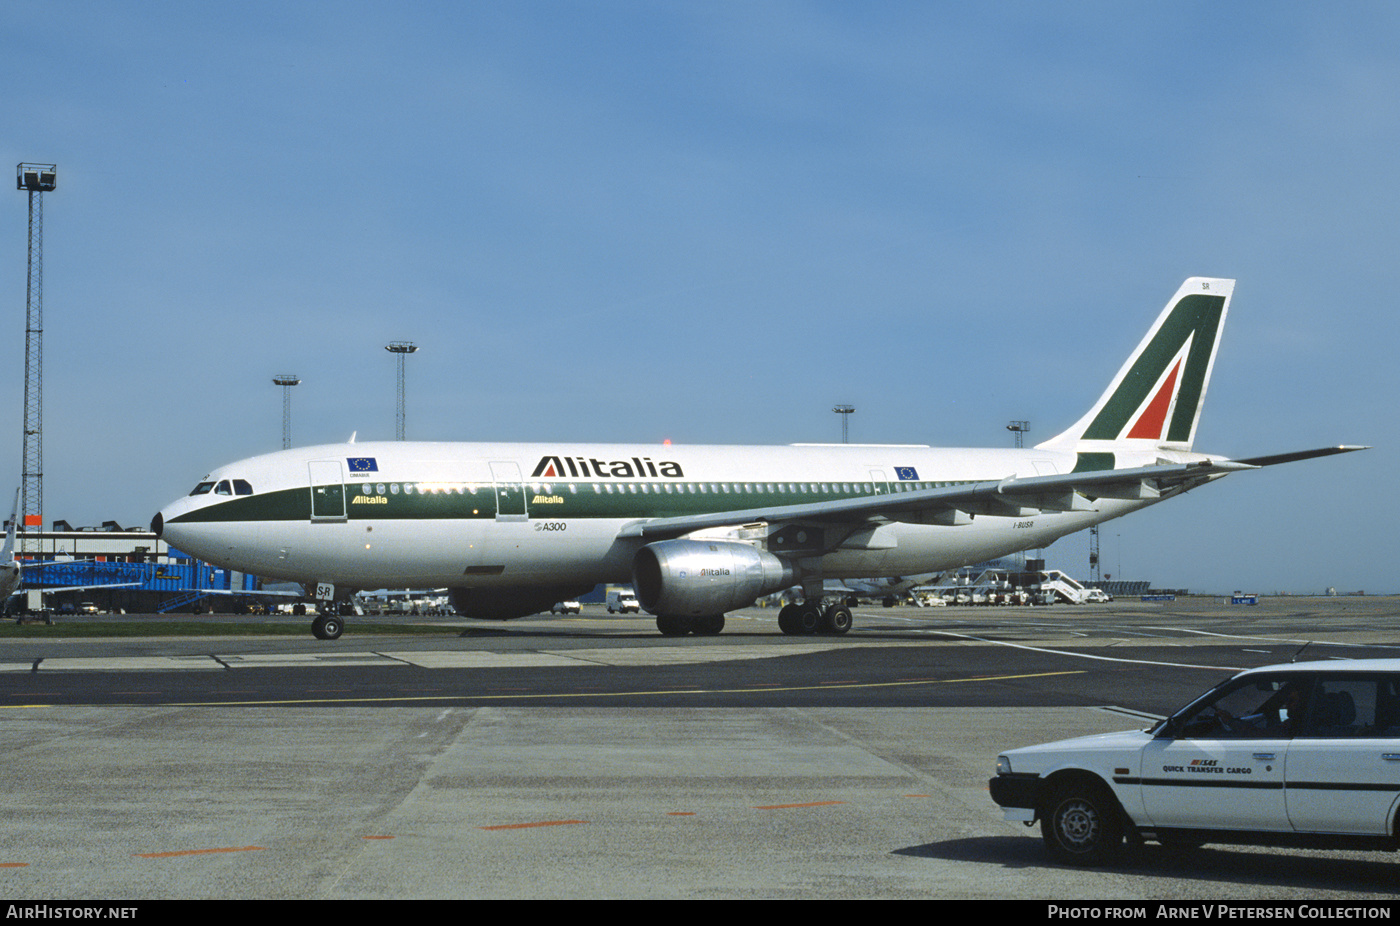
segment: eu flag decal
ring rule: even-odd
[[[364,458],[346,458],[350,472],[355,473],[377,472],[378,470],[376,459],[371,457]]]
[[[897,467],[894,468],[898,480],[903,481],[918,480],[918,475],[915,467]]]

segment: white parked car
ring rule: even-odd
[[[1165,845],[1193,847],[1206,843],[1246,843],[1318,848],[1398,849],[1400,841],[1400,658],[1299,663],[1248,670],[1231,678],[1148,730],[1085,737],[1007,751],[999,756],[989,791],[1008,821],[1040,822],[1044,844],[1056,861],[1084,865],[1110,862],[1126,840],[1152,839]]]
[[[577,614],[581,613],[581,606],[578,600],[567,600],[554,604],[550,610],[550,614]]]

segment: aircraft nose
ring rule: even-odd
[[[158,512],[154,517],[151,523],[151,531],[159,538],[162,536],[164,521],[162,513]]]

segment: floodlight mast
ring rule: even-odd
[[[43,521],[42,381],[43,285],[43,193],[54,191],[56,184],[56,164],[20,163],[17,167],[17,189],[28,192],[29,224],[26,311],[25,386],[23,425],[23,459],[20,507],[16,526],[22,552],[38,552],[38,539],[27,536],[29,532],[42,530]]]
[[[397,401],[396,424],[396,440],[405,441],[406,422],[405,403],[405,358],[419,349],[410,341],[396,341],[388,344],[385,349],[396,355],[397,359]]]
[[[283,387],[283,427],[282,440],[283,450],[291,448],[291,387],[298,385],[301,381],[293,374],[279,374],[273,377],[273,384]]]
[[[833,407],[832,411],[841,416],[842,428],[842,444],[848,443],[848,426],[849,416],[855,412],[855,407],[847,404],[840,404]]]

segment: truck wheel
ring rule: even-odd
[[[1104,865],[1114,859],[1122,848],[1125,827],[1116,800],[1104,787],[1085,783],[1070,783],[1054,792],[1042,817],[1042,838],[1051,856],[1060,863],[1078,866]]]

